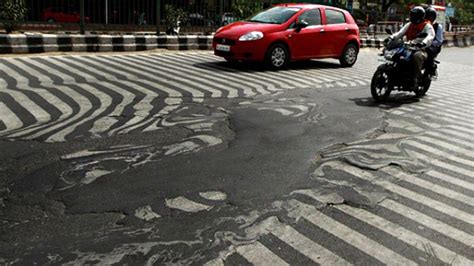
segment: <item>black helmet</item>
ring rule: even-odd
[[[414,24],[418,24],[422,22],[423,22],[425,15],[425,11],[421,6],[417,6],[413,8],[412,8],[410,12],[410,22]]]
[[[425,18],[431,21],[432,22],[434,22],[436,20],[437,14],[436,10],[432,7],[429,7],[425,9]]]

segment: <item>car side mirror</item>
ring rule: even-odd
[[[302,20],[300,21],[298,21],[295,26],[295,31],[297,32],[299,32],[302,31],[300,30],[309,26],[309,23],[305,22],[307,21]]]
[[[389,28],[385,28],[385,32],[390,35],[392,35],[393,34],[391,29]]]

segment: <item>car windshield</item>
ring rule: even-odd
[[[292,16],[300,10],[300,8],[290,7],[273,7],[258,14],[246,21],[263,23],[276,24],[280,24],[284,23],[289,20]]]

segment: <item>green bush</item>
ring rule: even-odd
[[[165,5],[165,25],[167,30],[173,28],[177,26],[178,22],[180,22],[180,27],[184,23],[187,18],[187,14],[184,10],[173,5]]]
[[[255,14],[263,9],[263,3],[262,3],[258,1],[250,0],[233,0],[232,3],[232,13],[239,19],[245,19]]]
[[[20,21],[24,21],[27,10],[25,0],[5,0],[1,8],[0,15],[0,19],[5,21],[3,23],[5,29],[7,33],[11,33]]]

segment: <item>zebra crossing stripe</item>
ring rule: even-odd
[[[402,256],[360,233],[320,212],[313,206],[292,199],[288,202],[293,209],[293,214],[289,214],[298,218],[303,218],[314,225],[337,237],[343,241],[353,246],[369,252],[370,256],[371,256],[385,264],[392,264],[396,263],[402,265],[416,265],[416,263]]]
[[[454,162],[458,164],[462,164],[468,168],[474,164],[472,164],[473,160],[465,159],[457,155],[453,155],[451,152],[447,152],[437,147],[439,147],[438,142],[428,145],[422,143],[417,140],[419,139],[409,139],[403,141],[403,144],[410,148],[411,151],[413,147],[427,152],[434,157],[443,158],[443,160],[449,160]],[[466,154],[465,155],[469,157],[473,157],[474,153],[471,151]]]
[[[133,105],[132,108],[134,111],[133,117],[124,123],[124,124],[109,131],[109,135],[112,135],[118,132],[127,132],[136,127],[141,126],[144,120],[143,118],[149,113],[148,111],[153,109],[152,102],[160,96],[153,91],[140,85],[138,83],[126,80],[121,80],[114,76],[103,76],[107,81],[104,86],[111,86],[116,87],[111,83],[116,83],[123,87],[122,92],[125,90],[125,92],[129,90],[135,92],[130,94],[134,96],[134,101],[140,94],[144,94],[143,95],[140,100]],[[167,98],[163,101],[167,104],[177,105],[182,102],[182,98]],[[91,67],[85,63],[80,62],[80,60],[76,60],[76,61],[69,63],[77,68],[78,67],[83,69]],[[92,128],[89,132],[97,132],[102,133],[103,129],[99,127],[99,129]],[[111,116],[115,114],[108,114]]]
[[[94,111],[89,116],[85,118],[68,125],[68,127],[63,129],[59,132],[55,133],[47,138],[46,142],[66,141],[66,136],[70,134],[75,131],[77,127],[90,121],[94,120],[106,111],[112,103],[112,97],[105,93],[97,89],[89,84],[85,84],[77,83],[82,89],[86,90],[92,94],[99,102],[99,107],[94,109]],[[31,59],[28,63],[38,68],[42,69],[46,71],[51,75],[58,77],[62,80],[62,84],[66,84],[70,81],[75,83],[77,82],[74,77],[61,72],[57,68],[53,68],[47,65],[37,62]]]
[[[276,217],[272,217],[268,219],[273,219],[273,221],[267,223],[270,225],[266,228],[271,234],[275,236],[285,243],[292,247],[299,252],[313,261],[319,264],[326,265],[350,265],[350,263],[345,260],[332,252],[313,241],[309,239],[300,233],[292,227],[284,224],[278,221]]]
[[[133,56],[126,59],[126,62],[128,62],[137,64],[137,69],[149,69],[150,72],[162,75],[167,73],[171,78],[182,82],[191,84],[196,87],[206,88],[206,90],[211,91],[211,97],[216,98],[221,98],[225,97],[232,98],[236,98],[239,96],[237,90],[228,86],[225,86],[225,84],[216,83],[212,83],[207,80],[195,75],[189,75],[182,69],[174,67],[170,64],[163,65],[160,60],[150,63],[145,60],[141,59],[133,59]],[[223,95],[225,91],[228,95]],[[125,63],[125,58],[123,62]]]
[[[474,207],[474,202],[472,198],[461,193],[445,188],[441,186],[424,180],[397,170],[393,168],[386,168],[381,170],[383,172],[400,179],[410,183],[430,190],[446,197],[449,197],[454,200],[460,201],[470,206]]]
[[[133,101],[136,95],[111,83],[105,83],[100,81],[95,77],[84,72],[81,72],[81,76],[90,83],[104,86],[121,96],[121,100],[115,107],[113,111],[107,114],[107,116],[97,119],[94,123],[92,128],[88,131],[94,135],[103,133],[109,130],[118,120],[111,117],[120,116],[124,111],[126,107],[133,103]],[[46,58],[42,59],[49,63],[63,69],[68,70],[70,67],[61,61],[55,60],[52,58]]]
[[[429,252],[433,256],[435,256],[444,262],[450,265],[454,260],[459,265],[469,265],[472,261],[442,246],[400,226],[390,221],[380,217],[362,209],[358,209],[348,206],[341,205],[334,207],[349,215],[367,223],[391,235],[423,252]],[[431,252],[425,249],[427,247],[432,248]]]
[[[458,177],[451,176],[447,174],[434,170],[431,170],[425,174],[436,179],[438,179],[448,183],[450,183],[463,188],[472,191],[474,194],[474,184],[463,180]]]
[[[157,65],[162,65],[166,68],[177,72],[188,77],[193,77],[196,81],[201,82],[206,85],[212,87],[216,87],[224,91],[228,91],[227,98],[235,98],[239,97],[239,89],[243,92],[246,97],[250,96],[254,96],[257,94],[246,86],[237,87],[234,83],[228,82],[225,76],[221,79],[216,78],[212,75],[195,75],[198,73],[202,73],[197,68],[179,65],[178,65],[172,60],[167,60],[163,57],[159,57],[154,60],[148,56],[142,56],[137,58],[135,62],[141,62],[145,65],[151,67],[157,67]]]
[[[447,163],[443,160],[439,160],[431,157],[431,156],[423,154],[420,152],[412,150],[409,151],[420,161],[436,166],[435,167],[444,169],[463,175],[467,177],[471,177],[474,176],[474,172],[470,170]]]
[[[267,84],[260,83],[254,82],[248,82],[249,80],[244,79],[238,75],[231,73],[222,74],[206,67],[193,65],[192,69],[191,67],[192,72],[201,74],[201,75],[209,77],[216,82],[221,82],[224,80],[237,85],[246,90],[246,95],[251,96],[254,92],[249,89],[245,88],[249,87],[253,88],[258,94],[264,95],[276,90]],[[173,63],[179,63],[183,69],[189,61],[185,60],[180,57],[168,55],[161,55],[156,57],[167,63],[175,62]],[[153,58],[153,56],[143,56],[148,57]],[[243,82],[247,80],[247,83]]]
[[[190,200],[182,196],[179,197],[171,199],[167,199],[165,200],[166,204],[167,207],[180,210],[187,212],[197,212],[206,210],[207,211],[213,208],[212,207],[212,206],[207,205]]]
[[[38,97],[54,106],[61,114],[57,119],[60,121],[64,120],[70,117],[74,114],[74,110],[61,99],[54,94],[49,91],[48,88],[41,86],[29,86],[29,81],[26,77],[21,75],[14,70],[15,65],[3,64],[3,67],[10,69],[7,76],[12,78],[17,81],[16,88],[17,89],[22,92],[26,92],[37,95]],[[27,134],[41,128],[49,126],[49,124],[44,125],[39,123],[35,123],[17,130],[7,128],[5,134],[9,134],[8,138],[9,137],[14,138],[19,136],[16,132],[23,132]],[[29,102],[21,102],[24,106],[24,108],[29,108]],[[5,92],[9,94],[9,90]]]
[[[79,112],[59,123],[52,126],[45,125],[47,128],[31,135],[26,136],[25,132],[21,132],[9,137],[18,137],[28,139],[35,139],[40,137],[46,134],[62,128],[72,123],[81,119],[86,114],[90,111],[93,110],[93,106],[90,100],[70,87],[69,86],[61,85],[54,84],[54,81],[48,76],[44,75],[35,69],[19,61],[11,62],[18,67],[31,74],[32,76],[41,77],[41,85],[48,89],[60,89],[64,93],[71,97],[76,102],[79,107]]]
[[[6,127],[6,129],[12,130],[17,129],[23,127],[23,123],[14,112],[9,109],[3,102],[0,102],[0,112],[2,115],[0,118],[2,122]]]
[[[373,174],[355,167],[348,165],[338,161],[332,161],[324,164],[325,166],[329,166],[335,169],[343,171],[348,173],[354,176],[374,183],[388,190],[401,196],[406,197],[425,206],[427,206],[440,212],[448,215],[454,218],[459,219],[468,223],[474,225],[474,215],[467,213],[464,211],[450,206],[441,202],[436,201],[430,198],[412,191],[404,188],[400,186],[384,180],[380,180]]]
[[[244,257],[247,261],[257,266],[271,265],[280,266],[288,266],[290,265],[270,251],[270,250],[260,243],[261,242],[256,241],[256,242],[249,244],[236,247],[237,253]]]
[[[468,247],[472,247],[474,244],[474,239],[471,235],[464,232],[451,226],[441,222],[431,217],[404,205],[392,200],[387,199],[387,200],[382,201],[379,205],[402,216],[417,222],[421,224],[438,232],[439,234],[447,236],[467,246]]]
[[[264,78],[259,79],[252,76],[247,73],[249,72],[238,72],[232,69],[216,65],[210,65],[207,61],[203,61],[199,59],[193,57],[193,55],[186,56],[182,55],[177,55],[172,57],[168,56],[172,60],[176,59],[181,61],[184,64],[188,63],[192,63],[199,64],[198,68],[207,70],[214,73],[217,73],[216,70],[221,70],[225,71],[225,76],[233,76],[242,81],[245,81],[250,84],[254,83],[259,84],[265,88],[271,91],[281,91],[279,83],[275,82],[272,80],[268,80]],[[166,56],[165,54],[160,56]]]
[[[460,154],[466,157],[471,157],[474,161],[474,152],[472,148],[474,148],[474,144],[464,141],[455,139],[451,139],[444,137],[440,134],[435,132],[428,132],[423,135],[417,137],[416,139],[419,141],[423,141],[430,144],[434,143],[438,146],[448,150],[453,153]],[[463,147],[471,147],[471,149],[467,149]]]
[[[3,92],[8,94],[18,102],[22,104],[22,106],[27,107],[28,107],[27,110],[33,115],[36,120],[36,124],[42,124],[50,121],[51,119],[51,115],[41,107],[29,98],[24,92],[16,90],[13,88],[8,89],[8,84],[4,80],[0,79],[0,87],[2,88],[6,88],[6,90],[2,91]]]

